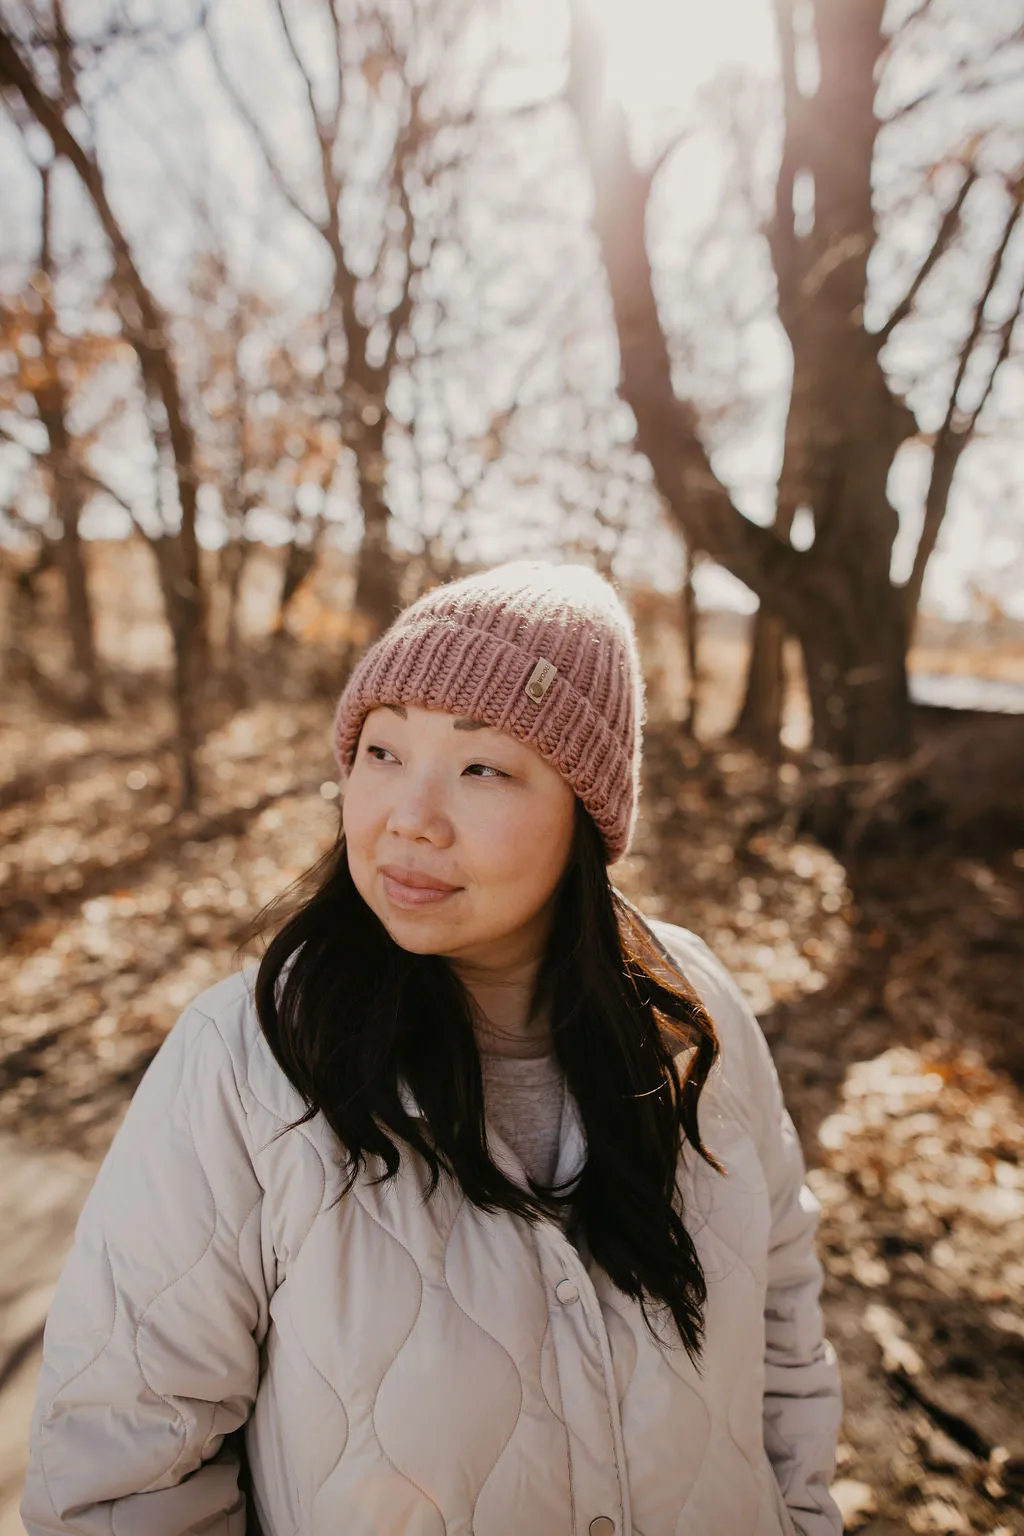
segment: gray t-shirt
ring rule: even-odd
[[[517,1155],[531,1178],[540,1183],[551,1184],[556,1169],[564,1098],[564,1078],[554,1053],[532,1058],[515,1058],[481,1051],[480,1056],[483,1080],[486,1117],[498,1134]]]

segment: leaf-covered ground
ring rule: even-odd
[[[851,1531],[1024,1533],[1024,1125],[1024,1036],[1019,1038],[1024,854],[997,844],[985,854],[925,841],[839,860],[799,829],[799,775],[791,765],[776,778],[739,751],[696,749],[663,723],[649,732],[642,826],[618,883],[648,911],[697,929],[734,970],[765,1024],[824,1210],[821,1238],[828,1325],[843,1364],[847,1403],[837,1488]],[[334,832],[338,803],[327,739],[330,703],[279,683],[277,698],[222,712],[203,749],[204,813],[175,819],[170,723],[159,687],[141,688],[118,718],[85,726],[42,720],[28,700],[10,702],[0,754],[0,1125],[31,1144],[100,1156],[134,1084],[172,1020],[196,992],[235,967],[235,948],[252,914],[311,862]]]

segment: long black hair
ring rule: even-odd
[[[587,1141],[586,1163],[577,1183],[568,1189],[516,1185],[497,1168],[487,1151],[481,1071],[469,997],[447,960],[402,950],[360,895],[352,879],[341,829],[332,848],[293,889],[261,913],[251,933],[273,933],[259,966],[254,995],[262,1030],[277,1061],[308,1106],[298,1125],[321,1112],[349,1156],[346,1191],[365,1166],[383,1180],[396,1175],[403,1155],[423,1160],[428,1199],[443,1176],[454,1178],[475,1206],[533,1221],[558,1214],[620,1290],[638,1302],[653,1333],[650,1307],[668,1308],[691,1360],[699,1361],[707,1290],[702,1266],[683,1219],[676,1175],[682,1140],[714,1167],[719,1166],[700,1141],[697,1101],[719,1050],[712,1022],[684,977],[670,965],[642,918],[610,883],[599,832],[578,800],[572,852],[556,896],[552,925],[532,1002],[548,1006],[555,1054],[578,1106]],[[407,1113],[399,1090],[408,1083],[423,1119]],[[681,1075],[674,1057],[692,1046],[692,1055]]]

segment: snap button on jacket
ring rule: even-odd
[[[814,1234],[818,1212],[764,1038],[730,978],[693,934],[654,922],[655,933],[705,1000],[723,1049],[700,1103],[701,1134],[727,1171],[723,1178],[684,1147],[678,1175],[686,1220],[708,1277],[705,1346],[700,1374],[680,1347],[652,1338],[639,1308],[570,1245],[559,1226],[477,1211],[450,1181],[424,1204],[421,1171],[409,1156],[396,1181],[373,1187],[366,1172],[340,1202],[341,1150],[322,1117],[279,1135],[304,1107],[262,1040],[248,970],[204,992],[177,1021],[141,1083],[84,1208],[47,1322],[22,1514],[28,1535],[245,1536],[246,1514],[235,1444],[244,1433],[253,1504],[265,1536],[732,1536],[839,1536],[843,1523],[827,1491],[841,1406],[836,1360],[822,1333]],[[567,1104],[556,1176],[573,1177],[586,1161],[582,1124]],[[526,1179],[513,1153],[495,1137],[491,1154],[515,1178]]]

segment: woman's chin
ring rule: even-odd
[[[388,905],[378,913],[391,937],[404,949],[415,954],[444,954],[458,944],[451,923],[443,919],[440,914],[427,908],[409,910]]]

